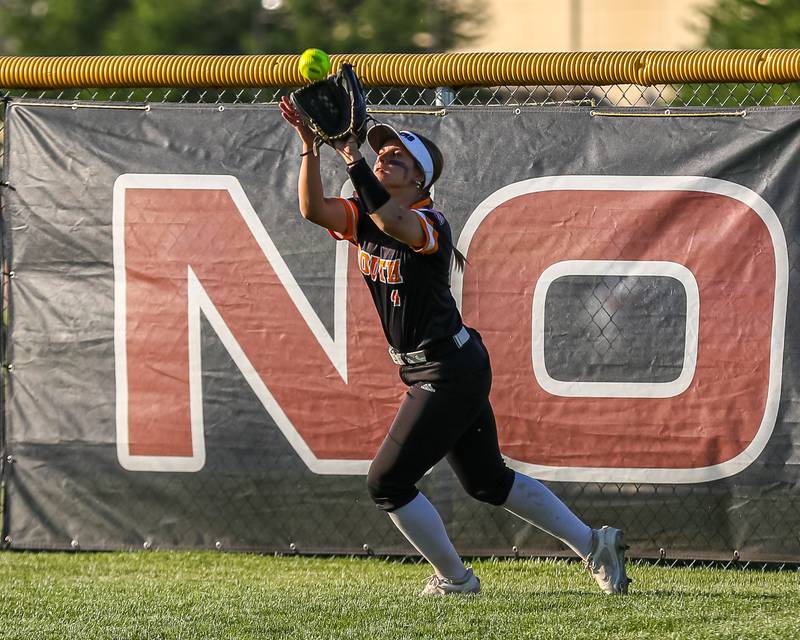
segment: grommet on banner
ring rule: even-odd
[[[7,273],[8,277],[13,279],[14,278],[16,277],[16,274],[14,270],[12,270]]]
[[[666,558],[667,553],[665,549],[664,548],[660,548],[659,551],[659,559],[661,560],[665,560]]]
[[[9,364],[5,365],[8,371],[11,372],[14,370],[14,366],[13,363],[7,363]]]
[[[16,188],[12,186],[9,182],[5,181],[0,181],[0,187],[7,188],[11,190],[12,191],[16,191]]]
[[[512,549],[512,553],[514,554],[514,558],[517,559],[519,559],[520,555],[519,556],[519,551],[517,546],[513,546]]]
[[[8,464],[12,464],[16,462],[16,460],[14,456],[10,454],[6,456],[6,461]]]
[[[735,549],[734,551],[733,549],[733,560],[737,562],[740,560],[740,555],[739,551]]]
[[[6,536],[3,540],[4,547],[5,546],[9,546],[12,544],[13,540],[11,536]]]
[[[373,551],[367,543],[364,543],[362,547],[363,551],[369,555],[373,555]]]
[[[297,553],[297,546],[293,542],[289,544],[289,550],[293,553]]]
[[[223,546],[222,542],[218,540],[217,540],[214,545],[217,550],[222,550]]]
[[[143,543],[143,548],[146,550],[150,550],[152,547],[152,542],[149,540],[145,540]]]
[[[72,539],[70,543],[70,547],[77,550],[79,547],[80,546],[78,541],[76,540],[78,539]]]

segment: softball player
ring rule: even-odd
[[[359,266],[379,314],[393,361],[399,365],[399,376],[409,388],[386,437],[372,463],[367,480],[368,492],[378,508],[385,510],[396,526],[435,569],[420,595],[478,593],[481,582],[463,562],[450,541],[437,510],[414,485],[445,456],[466,491],[476,499],[501,507],[556,537],[580,555],[604,592],[611,594],[627,593],[629,579],[625,572],[623,534],[619,529],[604,527],[595,531],[581,521],[541,482],[507,468],[499,449],[495,420],[489,398],[492,377],[489,356],[478,332],[464,325],[450,291],[451,258],[463,269],[464,258],[453,246],[449,224],[430,199],[430,189],[444,168],[439,149],[425,137],[381,124],[370,128],[366,141],[378,156],[371,170],[353,141],[337,145],[337,152],[344,161],[358,196],[349,199],[324,197],[318,156],[311,152],[315,135],[304,125],[286,97],[280,105],[283,117],[293,126],[304,144],[298,189],[302,217],[328,229],[334,238],[351,242],[359,248]]]

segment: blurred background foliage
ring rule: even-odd
[[[796,0],[719,0],[716,4],[701,12],[708,18],[708,27],[705,33],[705,45],[710,49],[769,48],[795,48],[800,46],[800,2]]]
[[[800,0],[718,0],[709,7],[700,10],[707,20],[707,26],[702,34],[704,47],[712,49],[800,48]],[[744,106],[783,104],[795,104],[800,96],[800,87],[797,82],[785,85],[764,85],[742,84],[722,86],[704,85],[687,85],[679,92],[687,104],[696,105],[719,106],[724,103],[737,104]]]
[[[10,55],[211,54],[261,54],[298,53],[309,47],[321,48],[331,53],[416,52],[441,52],[470,41],[486,18],[479,0],[322,0],[0,0],[0,52]]]

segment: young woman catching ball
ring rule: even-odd
[[[298,189],[300,210],[304,218],[329,230],[334,237],[357,245],[361,264],[376,266],[362,269],[390,347],[389,352],[408,391],[370,467],[366,484],[371,497],[436,571],[427,581],[421,595],[436,595],[480,592],[480,580],[464,564],[453,546],[437,511],[415,485],[439,460],[446,458],[466,491],[480,501],[501,507],[563,541],[582,558],[604,592],[611,594],[627,594],[629,580],[625,572],[623,532],[610,526],[595,530],[585,524],[541,482],[507,468],[500,452],[494,415],[489,399],[492,377],[489,356],[478,332],[464,325],[450,290],[451,258],[463,269],[464,258],[453,247],[449,223],[433,204],[429,191],[443,169],[443,156],[434,143],[419,134],[379,124],[369,130],[366,141],[378,156],[372,169],[361,154],[355,141],[339,142],[336,147],[358,195],[348,199],[324,197],[318,156],[312,152],[314,136],[285,97],[280,106],[283,116],[302,139],[303,149]]]

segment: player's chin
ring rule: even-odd
[[[384,187],[393,186],[392,174],[379,168],[374,171],[375,175],[378,180]]]

